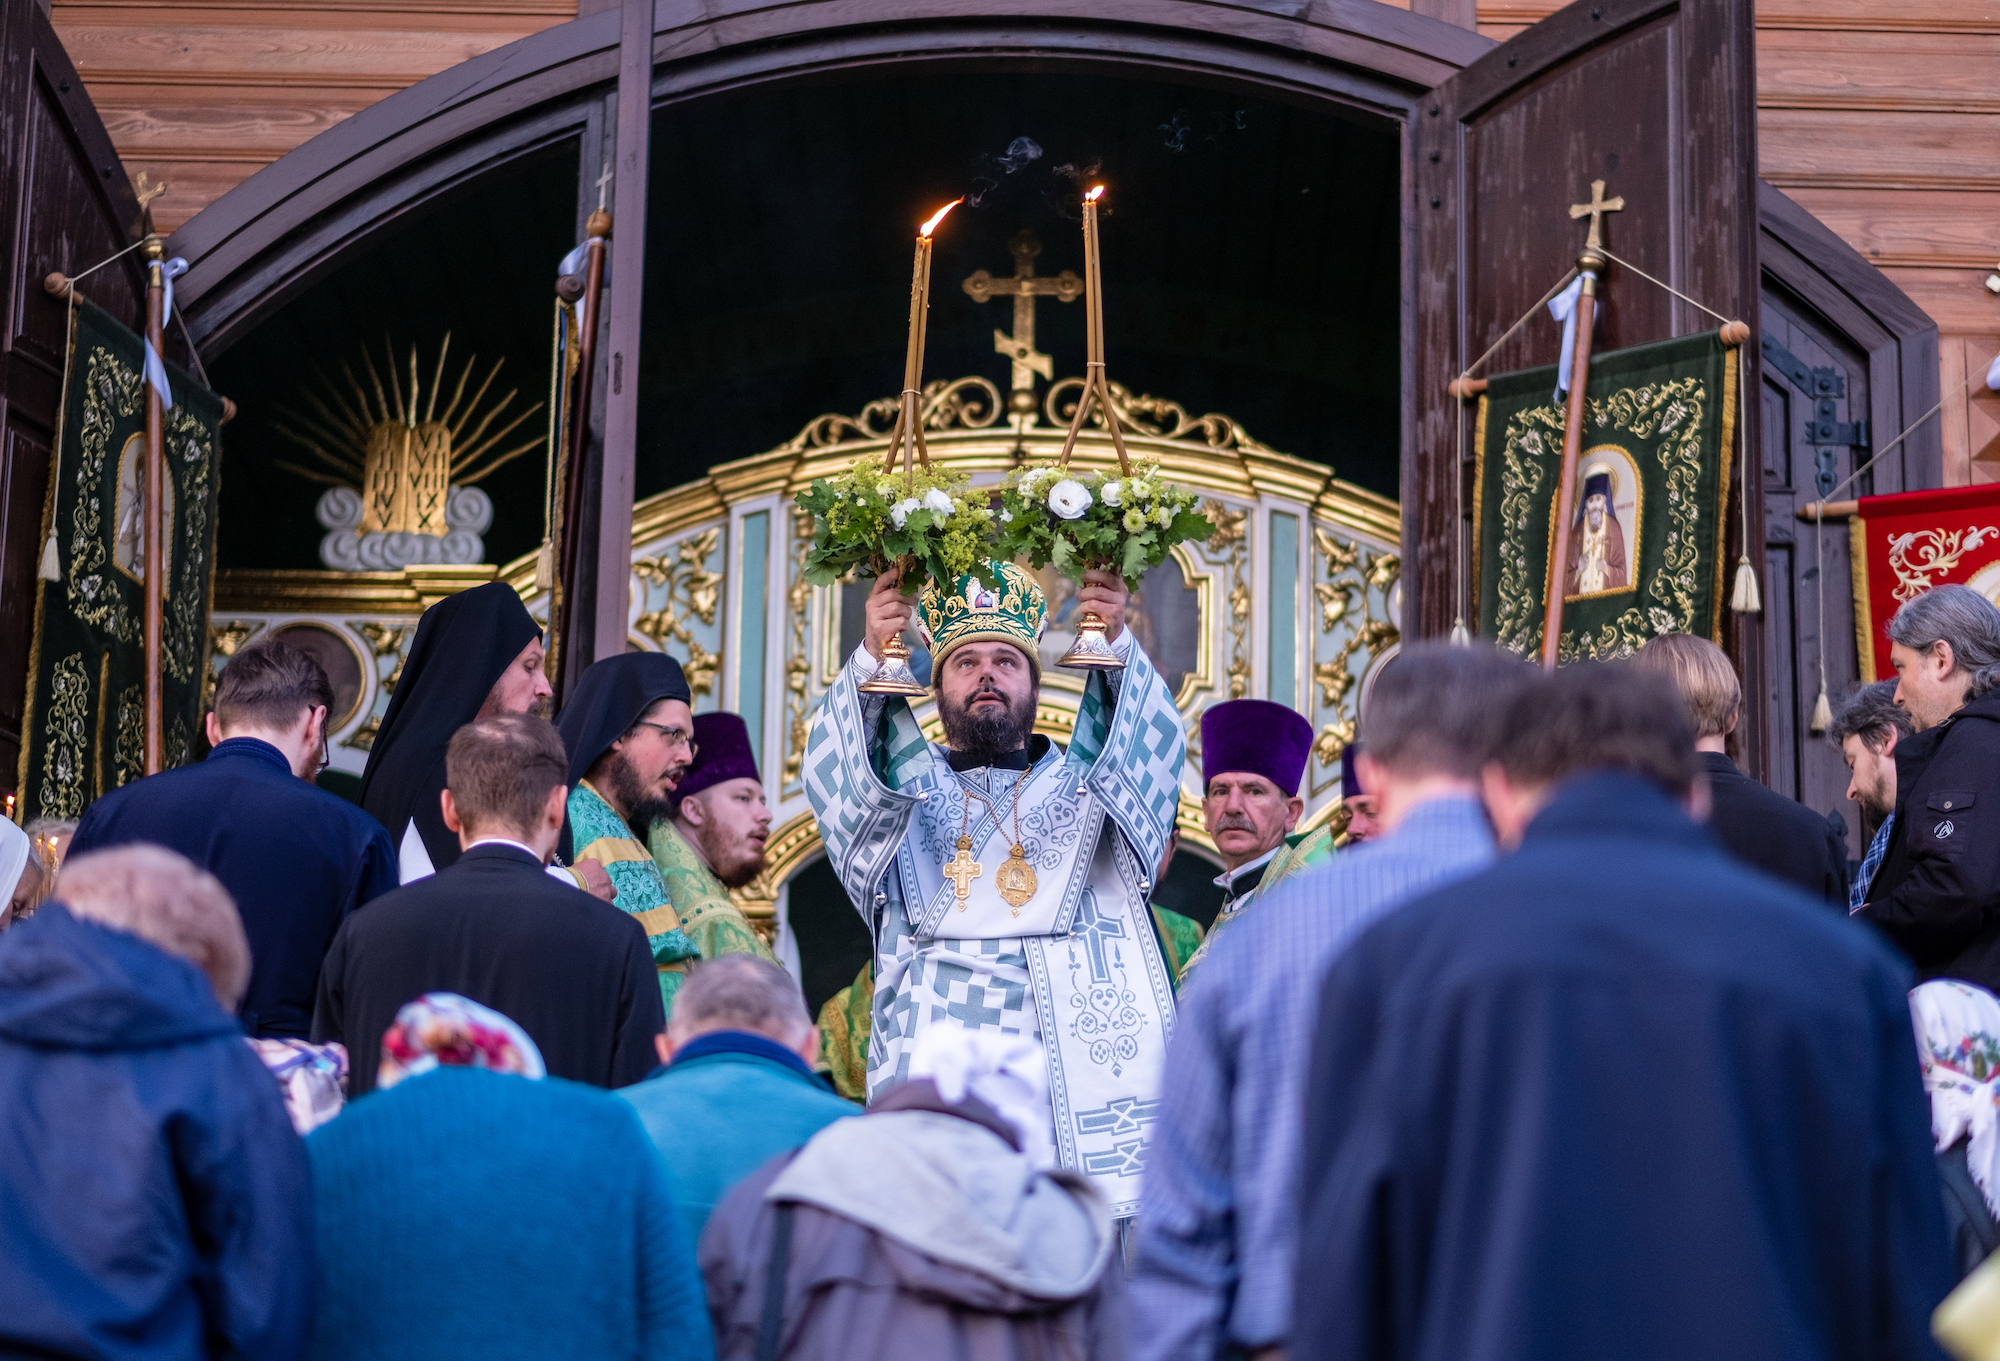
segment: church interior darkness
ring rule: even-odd
[[[1226,412],[1266,445],[1331,466],[1348,481],[1396,497],[1401,373],[1398,133],[1388,124],[1346,120],[1207,87],[1128,78],[962,72],[831,80],[656,112],[652,137],[637,494],[650,496],[789,439],[814,415],[853,411],[893,391],[902,359],[913,226],[945,201],[969,198],[937,233],[926,371],[933,380],[981,373],[1006,386],[1011,368],[992,340],[1013,321],[1006,301],[976,303],[959,285],[975,269],[1010,276],[1009,240],[1025,228],[1041,240],[1038,276],[1081,268],[1078,180],[1108,185],[1104,229],[1107,346],[1112,380],[1199,412]],[[208,366],[217,386],[241,407],[224,466],[218,561],[223,568],[317,568],[316,485],[275,466],[301,457],[271,426],[274,405],[296,405],[304,354],[329,371],[392,342],[404,366],[413,340],[426,367],[447,330],[456,356],[506,357],[500,390],[519,385],[515,406],[545,400],[555,264],[573,243],[578,172],[572,149],[492,178],[379,241],[307,290]],[[539,541],[542,458],[537,450],[482,483],[497,507],[486,557],[503,563]],[[1043,299],[1036,338],[1060,377],[1082,370],[1083,307]]]

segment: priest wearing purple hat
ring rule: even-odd
[[[773,964],[778,962],[731,897],[730,890],[750,884],[763,870],[771,819],[745,720],[733,713],[698,714],[691,719],[695,756],[669,796],[670,817],[653,822],[648,844],[684,931],[706,961],[728,954],[751,954]]]
[[[1222,930],[1250,906],[1260,891],[1333,858],[1333,835],[1326,825],[1304,834],[1295,832],[1304,807],[1299,792],[1314,738],[1310,722],[1289,707],[1265,700],[1243,699],[1213,705],[1203,711],[1201,726],[1205,825],[1225,868],[1215,881],[1225,892],[1225,902],[1201,947],[1182,969],[1182,983],[1207,954]]]

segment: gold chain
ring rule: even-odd
[[[961,778],[960,783],[965,796],[961,833],[961,838],[969,839],[970,803],[973,797],[977,797],[990,814],[999,822],[999,814],[985,794],[974,790]],[[1011,848],[1017,856],[1024,852],[1020,832],[1019,799],[1021,787],[1029,770],[1025,767],[1017,777],[1012,790],[1013,800],[1012,814],[1014,831]]]

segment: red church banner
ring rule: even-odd
[[[1894,676],[1886,625],[1900,604],[1934,586],[1950,583],[1969,585],[2000,605],[2000,483],[1861,498],[1849,524],[1859,669],[1863,677],[1880,680]]]

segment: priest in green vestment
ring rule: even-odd
[[[569,813],[575,862],[596,861],[604,868],[617,892],[614,905],[638,918],[647,935],[659,976],[663,1005],[670,1018],[674,996],[699,953],[669,897],[667,886],[643,835],[669,815],[669,798],[694,757],[693,721],[688,705],[691,695],[678,661],[662,653],[632,652],[600,660],[585,670],[557,720],[570,763]]]
[[[683,930],[706,961],[730,954],[750,954],[775,965],[778,961],[735,902],[730,890],[750,884],[763,870],[771,818],[745,721],[734,713],[704,713],[693,718],[694,760],[678,778],[670,798],[671,817],[653,823],[647,842]]]

